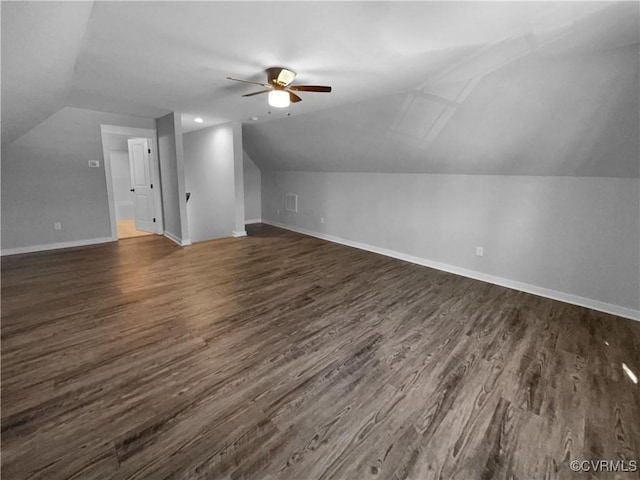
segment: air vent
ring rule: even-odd
[[[296,194],[292,194],[288,193],[287,195],[286,193],[285,204],[285,210],[289,212],[297,212],[298,210],[298,197]]]

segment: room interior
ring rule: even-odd
[[[640,437],[640,4],[636,2],[14,2],[1,2],[2,124],[1,200],[2,306],[2,472],[9,478],[417,478],[570,478],[576,471],[599,478],[636,478]],[[138,216],[129,169],[127,139],[138,137],[148,131],[147,174],[154,209],[153,225],[121,234]],[[273,92],[282,93],[286,106],[276,107]]]

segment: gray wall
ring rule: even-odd
[[[294,172],[271,172],[262,170],[262,206],[264,219],[495,276],[635,310],[639,310],[640,272],[639,244],[640,188],[638,179],[511,176]],[[299,194],[299,213],[285,213],[283,206],[285,193]],[[484,257],[475,256],[475,246],[484,247]]]
[[[236,161],[236,150],[242,154],[241,144],[236,146],[239,126],[230,123],[184,134],[185,176],[187,191],[191,193],[187,208],[192,242],[231,236],[236,228],[236,214],[244,212],[244,200],[237,206],[237,181],[242,182],[242,160]],[[238,179],[236,164],[239,164],[240,174]],[[238,195],[243,196],[242,189]]]
[[[174,112],[156,120],[163,204],[164,226],[165,232],[183,242],[189,243],[189,235],[186,208],[183,145],[180,115]]]
[[[244,180],[245,217],[245,221],[253,221],[261,219],[261,172],[249,156],[245,152],[243,156]]]
[[[104,239],[111,236],[109,211],[100,126],[102,124],[154,129],[154,120],[67,107],[62,109],[10,144],[3,147],[2,166],[2,250],[16,248],[95,239]],[[100,168],[89,168],[88,160],[99,160]],[[57,220],[64,226],[61,231],[54,230],[53,225]]]

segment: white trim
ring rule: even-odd
[[[102,124],[101,129],[102,133],[109,134],[122,135],[126,136],[131,135],[137,137],[144,137],[150,133],[148,132],[155,132],[155,129],[140,128],[132,127],[117,126],[113,125]]]
[[[435,269],[505,287],[548,298],[592,309],[626,318],[633,320],[640,321],[640,311],[576,295],[516,281],[460,267],[402,253],[396,251],[378,247],[363,243],[276,222],[263,218],[263,223],[310,236],[364,250]]]
[[[238,238],[239,237],[243,237],[247,236],[247,232],[245,230],[239,231],[234,230],[233,232],[232,230],[232,237]]]
[[[147,129],[130,127],[126,127],[101,124],[101,135],[105,178],[107,189],[111,229],[111,238],[114,242],[118,240],[115,206],[113,195],[113,190],[111,169],[110,152],[106,147],[106,136],[111,134],[135,137],[148,138],[151,151],[151,163],[153,183],[157,186],[154,190],[156,225],[156,234],[162,235],[164,229],[163,224],[163,209],[161,195],[161,189],[159,169],[159,158],[157,152],[157,133],[155,129]]]
[[[180,246],[188,246],[192,244],[190,240],[183,240],[178,237],[175,235],[167,231],[164,231],[164,236],[168,238]]]
[[[98,238],[74,241],[62,242],[40,245],[36,245],[23,247],[19,247],[7,249],[3,249],[0,251],[0,255],[4,256],[38,252],[52,250],[71,248],[92,245],[96,245],[114,241],[111,237],[102,237]]]
[[[251,224],[262,223],[262,219],[260,218],[256,218],[258,219],[249,219],[244,221],[245,225]]]

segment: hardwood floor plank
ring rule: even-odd
[[[162,237],[146,236],[111,244],[2,258],[2,478],[97,479],[562,479],[573,478],[570,460],[640,460],[640,391],[621,366],[640,374],[640,323],[262,225],[251,225],[248,237],[204,242],[183,249]],[[611,474],[580,474],[587,478],[638,478],[636,472]]]

